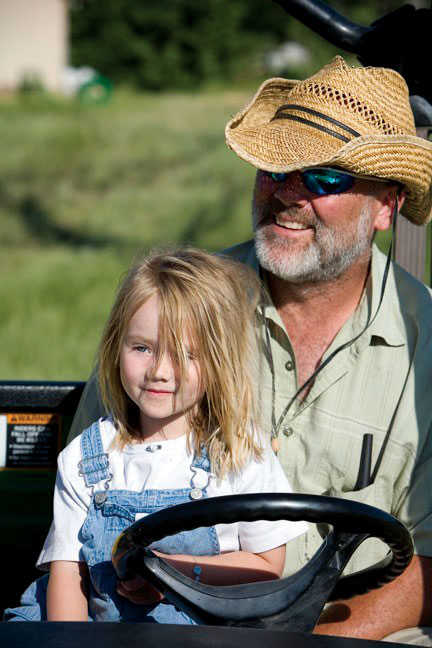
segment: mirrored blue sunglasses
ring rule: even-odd
[[[319,196],[323,196],[342,193],[352,188],[355,182],[355,176],[330,168],[318,168],[301,169],[300,172],[303,184],[310,192]],[[285,181],[289,173],[263,172],[276,182],[281,183]]]

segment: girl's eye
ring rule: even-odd
[[[148,346],[144,345],[137,345],[132,348],[140,353],[150,353],[150,349]]]
[[[183,356],[185,360],[188,360],[193,361],[197,359],[197,357],[195,353],[186,351],[184,356]],[[179,365],[180,359],[179,355],[175,354],[173,356],[173,361]]]
[[[185,350],[185,356],[187,360],[189,360],[193,361],[197,359],[197,354],[195,350],[190,348],[188,350],[187,346],[184,350]]]

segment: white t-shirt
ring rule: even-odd
[[[128,445],[120,451],[110,447],[117,432],[109,419],[100,419],[99,424],[104,451],[109,454],[110,472],[114,475],[109,484],[111,490],[128,490],[138,492],[148,489],[179,489],[190,488],[192,474],[190,469],[192,458],[187,449],[186,436],[171,440]],[[81,459],[81,435],[73,440],[59,455],[57,477],[54,496],[54,518],[36,566],[42,569],[49,569],[49,563],[54,560],[83,561],[81,530],[91,502],[92,488],[85,486],[84,478],[78,475],[78,464]],[[222,553],[241,550],[259,553],[278,547],[308,530],[305,522],[277,521],[257,521],[215,525]],[[212,475],[207,490],[208,497],[245,493],[282,492],[287,493],[292,492],[280,465],[271,448],[267,444],[262,461],[252,460],[240,474],[228,476],[220,482]],[[198,468],[193,485],[199,488],[205,488],[210,474]],[[106,479],[94,486],[94,490],[101,490]],[[154,453],[148,450],[149,446],[158,447]]]

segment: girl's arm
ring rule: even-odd
[[[213,585],[230,585],[277,579],[282,575],[285,559],[286,547],[283,545],[265,552],[256,554],[243,551],[232,552],[211,556],[169,555],[154,551],[158,555],[179,571],[192,579],[195,578],[194,568],[198,566],[201,570],[199,580],[203,583]],[[150,604],[159,601],[164,597],[140,576],[136,576],[133,580],[124,582],[120,581],[117,588],[118,593],[126,597],[134,603],[143,604]]]
[[[62,561],[53,561],[50,565],[50,573],[47,592],[47,621],[88,621],[88,601],[87,597],[88,585],[88,569],[86,563],[82,562]]]
[[[282,575],[285,561],[286,546],[283,545],[265,552],[256,554],[244,551],[239,551],[211,556],[171,555],[154,552],[165,560],[171,565],[189,577],[194,578],[194,568],[198,565],[201,569],[200,582],[212,585],[229,585],[261,581],[277,579]]]

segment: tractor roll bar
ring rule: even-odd
[[[322,0],[274,0],[281,8],[334,45],[340,48],[357,54],[361,38],[365,33],[371,31],[370,27],[357,24],[347,19]]]

